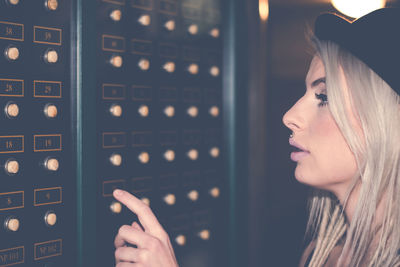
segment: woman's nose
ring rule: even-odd
[[[295,131],[300,130],[303,126],[302,120],[298,111],[298,106],[299,102],[298,102],[288,110],[284,115],[282,119],[283,122],[285,126],[294,132]]]

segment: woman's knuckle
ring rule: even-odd
[[[147,263],[150,259],[150,252],[148,250],[144,250],[139,254],[139,258],[141,262]]]

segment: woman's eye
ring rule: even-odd
[[[320,100],[320,103],[317,105],[320,107],[322,107],[328,104],[328,99],[326,94],[321,94],[323,93],[319,94],[315,93],[315,97],[319,100]]]

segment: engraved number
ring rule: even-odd
[[[9,27],[6,27],[6,35],[13,35],[13,29]]]

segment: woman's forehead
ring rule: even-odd
[[[315,79],[319,79],[320,78],[325,77],[325,70],[324,65],[322,61],[319,56],[314,56],[311,62],[305,81],[307,86],[309,86]]]

